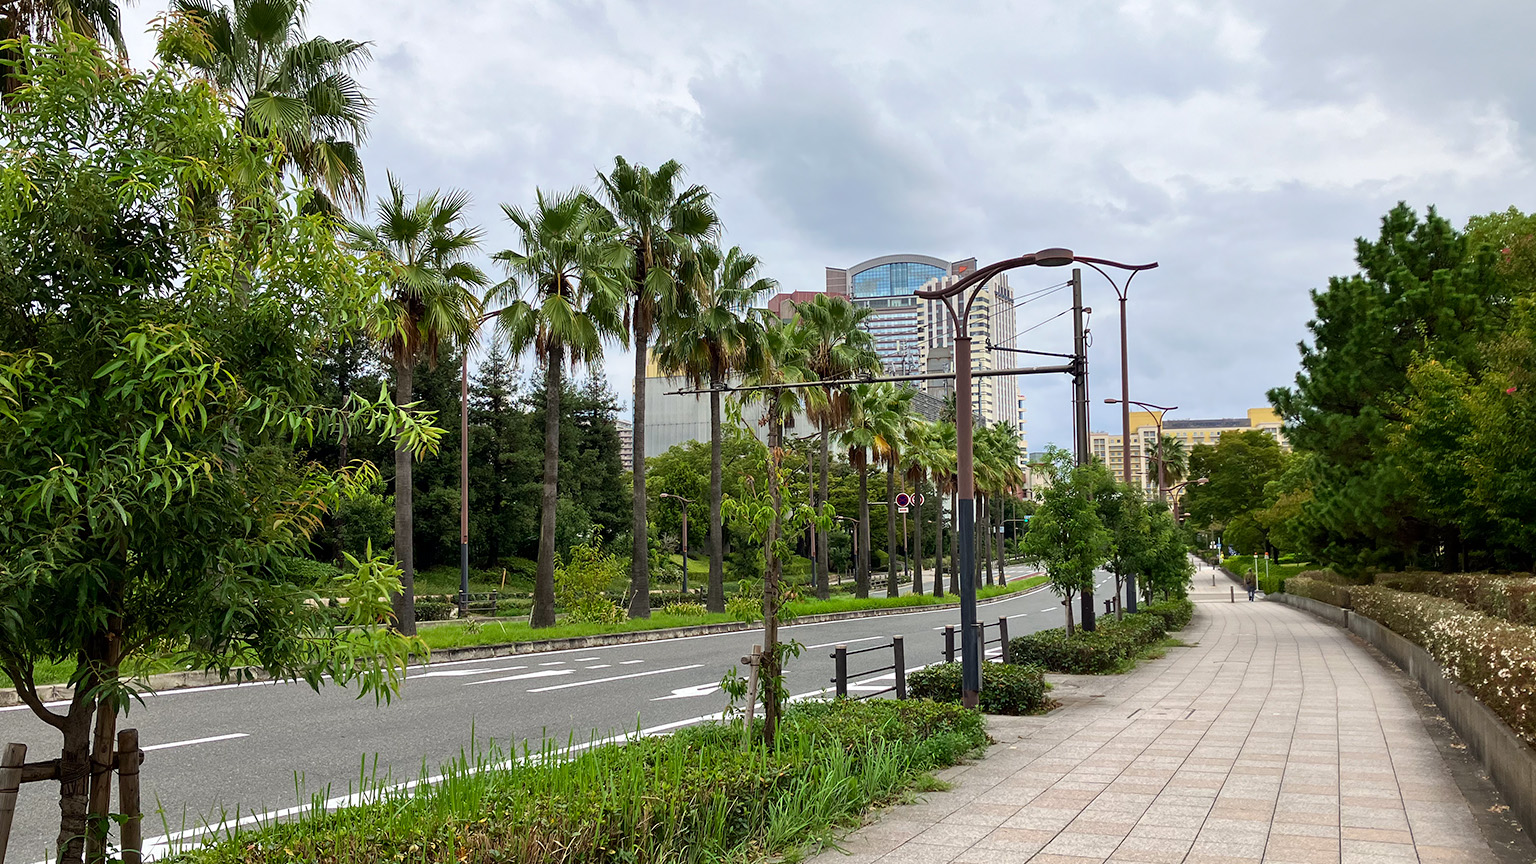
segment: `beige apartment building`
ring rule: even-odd
[[[1236,431],[1262,430],[1273,436],[1283,448],[1290,449],[1282,430],[1282,420],[1272,408],[1251,408],[1244,418],[1199,419],[1163,419],[1162,424],[1164,434],[1181,441],[1187,452],[1196,445],[1215,445],[1226,432]],[[1130,482],[1150,497],[1157,494],[1156,462],[1146,455],[1156,447],[1158,423],[1161,412],[1133,411],[1130,415],[1132,439]],[[1118,481],[1125,481],[1123,469],[1123,438],[1121,434],[1093,431],[1090,442],[1093,455],[1106,463]],[[1115,422],[1121,418],[1117,410],[1111,414]]]

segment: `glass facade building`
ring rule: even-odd
[[[913,294],[927,282],[948,275],[948,269],[917,261],[898,261],[878,265],[851,275],[850,296],[857,299],[876,297],[907,296]]]

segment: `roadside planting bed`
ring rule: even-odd
[[[1010,643],[1010,660],[1015,664],[1039,666],[1049,672],[1067,674],[1113,674],[1126,671],[1140,658],[1164,645],[1168,633],[1183,629],[1193,616],[1194,604],[1186,598],[1147,604],[1119,621],[1107,616],[1100,618],[1095,631],[1076,630],[1069,636],[1063,628],[1045,630],[1012,639]]]
[[[927,701],[842,701],[797,703],[786,710],[775,746],[744,748],[740,723],[717,723],[683,729],[669,735],[583,749],[549,743],[514,760],[496,752],[466,755],[445,770],[443,780],[406,791],[383,791],[367,803],[331,812],[313,811],[296,821],[229,833],[171,858],[190,864],[263,864],[298,860],[323,864],[347,862],[580,862],[588,864],[746,860],[798,854],[827,844],[836,828],[853,825],[866,809],[898,799],[934,770],[950,765],[987,744],[982,718],[975,712]]]

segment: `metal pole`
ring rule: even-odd
[[[954,662],[954,625],[945,625],[944,630],[944,656],[946,662]]]
[[[461,376],[461,474],[460,527],[461,531],[460,544],[460,586],[458,608],[459,618],[465,620],[468,616],[469,568],[468,537],[468,527],[469,485],[468,481],[469,449],[467,386],[469,352],[466,347],[463,358]]]
[[[1122,461],[1125,483],[1130,487],[1132,478],[1130,407],[1128,381],[1127,301],[1127,293],[1119,292],[1121,352],[1122,408],[1123,434]],[[1131,612],[1136,612],[1136,576],[1134,572],[1126,573],[1125,584],[1125,606]]]
[[[1076,460],[1078,465],[1086,465],[1092,460],[1090,431],[1086,336],[1084,326],[1084,309],[1082,295],[1081,270],[1074,267],[1072,274],[1074,326],[1074,351],[1079,371],[1074,380],[1075,385],[1077,434],[1076,441]],[[1096,627],[1094,596],[1091,583],[1080,592],[1080,625],[1084,631],[1094,631]]]
[[[956,330],[957,335],[954,341],[957,416],[958,534],[962,634],[970,634],[976,623],[975,552],[975,502],[973,450],[972,363],[967,311]],[[979,655],[971,639],[962,637],[962,705],[967,708],[977,708],[982,681]]]
[[[893,663],[895,675],[895,693],[898,700],[907,700],[906,669],[904,655],[904,640],[902,635],[894,635],[892,644],[893,654]]]
[[[848,694],[847,667],[847,650],[846,645],[839,645],[835,646],[833,657],[835,664],[835,691],[837,697],[846,698]]]
[[[682,522],[683,544],[682,575],[682,593],[686,595],[688,591],[688,553],[689,549],[688,526],[688,503],[684,503],[683,507]]]
[[[1158,464],[1158,494],[1160,503],[1166,503],[1166,482],[1163,453],[1163,418],[1161,412],[1157,417],[1157,435],[1156,456]]]
[[[1001,616],[998,623],[1001,648],[1001,658],[1003,663],[1007,664],[1011,662],[1011,652],[1009,641],[1007,618],[1006,616]]]

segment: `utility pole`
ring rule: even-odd
[[[1078,371],[1073,375],[1076,458],[1077,465],[1087,465],[1092,458],[1091,449],[1087,358],[1086,351],[1087,347],[1082,294],[1081,268],[1073,268],[1072,275],[1074,338],[1074,364]],[[1083,630],[1092,631],[1096,629],[1096,621],[1092,585],[1091,581],[1080,594],[1080,623]]]

